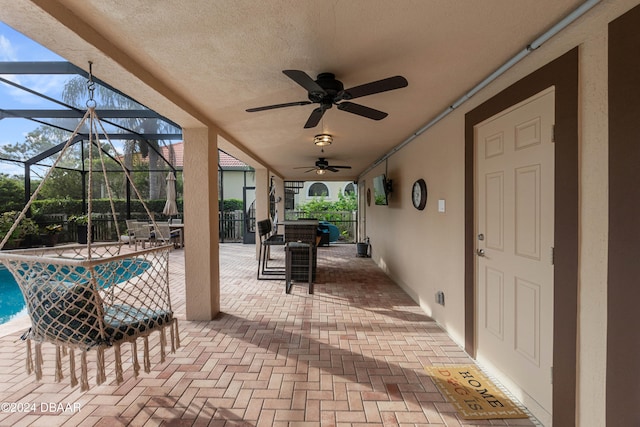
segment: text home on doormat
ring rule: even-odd
[[[468,419],[528,418],[529,417],[508,398],[480,371],[474,365],[464,365],[460,366],[436,366],[424,367],[442,393],[456,408],[462,418]]]

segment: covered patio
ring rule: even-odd
[[[102,2],[95,0],[0,0],[0,19],[82,69],[93,62],[95,76],[180,126],[184,143],[184,213],[186,246],[177,298],[185,332],[185,347],[154,371],[154,377],[116,389],[97,388],[86,396],[61,386],[33,384],[22,372],[16,334],[4,339],[9,399],[95,398],[95,409],[77,416],[85,424],[110,424],[112,412],[136,425],[179,407],[179,417],[216,412],[230,424],[319,422],[328,425],[370,423],[413,423],[405,418],[417,414],[416,424],[461,424],[422,379],[422,365],[470,358],[480,361],[514,393],[544,425],[590,427],[640,425],[638,374],[640,369],[638,329],[640,206],[637,166],[640,161],[640,57],[628,53],[640,51],[640,0],[564,0],[453,2],[375,0],[319,2],[223,0],[166,1],[159,7],[142,2]],[[283,213],[287,181],[305,181],[317,167],[330,179],[353,181],[358,193],[358,235],[374,247],[372,259],[331,258],[334,275],[319,278],[313,300],[297,287],[289,298],[278,283],[255,283],[257,246],[229,259],[219,243],[218,153],[219,148],[255,169],[256,220],[270,218],[272,207]],[[390,194],[386,205],[376,203],[376,182],[381,178]],[[333,141],[330,146],[317,146],[316,137],[327,134]],[[514,269],[502,252],[516,256],[524,263]],[[510,154],[532,150],[521,162]],[[68,421],[65,414],[59,420],[42,416],[43,423]],[[260,356],[284,365],[266,367]],[[19,425],[14,414],[0,421]],[[484,167],[494,158],[495,169]]]
[[[35,410],[22,413],[0,412],[0,425],[25,426],[109,426],[128,425],[205,426],[277,426],[436,425],[459,426],[484,425],[521,426],[537,425],[535,419],[476,421],[461,420],[450,403],[446,402],[424,370],[425,365],[472,364],[472,359],[401,289],[378,268],[370,258],[357,258],[355,245],[335,245],[319,249],[318,274],[314,295],[308,295],[305,286],[295,284],[291,294],[284,295],[284,281],[259,281],[255,279],[256,261],[252,246],[239,244],[220,245],[221,311],[214,321],[185,321],[184,250],[175,250],[171,255],[172,301],[179,320],[182,347],[160,364],[159,346],[152,345],[152,372],[135,378],[131,369],[129,347],[123,345],[124,382],[118,386],[113,377],[113,355],[107,351],[107,382],[84,393],[67,385],[68,365],[64,359],[65,380],[54,383],[53,369],[54,357],[53,346],[44,345],[44,379],[39,383],[25,373],[25,348],[19,337],[28,325],[19,321],[3,326],[3,331],[13,331],[0,338],[0,402],[18,402],[36,404]],[[274,250],[275,263],[283,253]],[[90,370],[90,380],[96,375]]]

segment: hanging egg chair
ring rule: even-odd
[[[158,331],[161,363],[165,361],[165,348],[169,331],[171,353],[180,346],[177,321],[172,310],[169,289],[169,254],[174,246],[166,245],[133,250],[121,241],[104,243],[92,243],[92,198],[89,190],[88,208],[87,245],[78,244],[22,250],[0,251],[0,261],[12,274],[18,284],[26,302],[31,327],[23,336],[27,349],[27,372],[40,380],[43,374],[42,343],[55,344],[55,379],[60,382],[64,377],[63,358],[68,357],[69,378],[72,387],[80,383],[81,391],[89,390],[88,367],[88,352],[96,352],[96,382],[99,386],[106,380],[105,367],[105,350],[113,347],[115,360],[115,379],[118,384],[123,382],[122,343],[130,343],[133,372],[137,378],[140,370],[138,358],[138,341],[143,340],[143,370],[150,373],[149,336]],[[26,213],[45,182],[86,122],[89,129],[89,145],[97,148],[89,150],[89,164],[93,166],[93,152],[98,151],[107,190],[117,236],[121,236],[108,180],[98,130],[107,135],[96,113],[93,98],[93,82],[90,76],[87,111],[40,184],[0,244],[1,250]],[[120,160],[121,156],[115,156],[152,222],[149,227],[161,232],[134,184],[128,170]],[[80,382],[76,370],[76,352],[80,352]],[[106,135],[106,145],[116,152],[111,140]],[[88,176],[90,189],[94,171],[92,166]],[[159,236],[158,241],[168,242],[170,236]]]

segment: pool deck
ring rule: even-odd
[[[160,364],[157,333],[151,337],[151,372],[134,377],[130,362],[131,355],[129,345],[123,345],[124,383],[115,384],[113,352],[105,352],[107,383],[95,385],[95,356],[90,354],[89,373],[91,389],[85,393],[69,385],[67,375],[60,384],[54,381],[54,346],[43,344],[44,378],[39,382],[25,371],[25,346],[18,337],[28,326],[28,319],[17,319],[0,327],[0,405],[0,426],[301,426],[536,426],[534,419],[466,421],[460,418],[423,370],[426,365],[473,364],[473,360],[399,287],[390,280],[369,258],[357,258],[355,245],[336,245],[318,248],[318,274],[313,295],[308,295],[306,286],[295,284],[291,294],[285,294],[284,280],[256,281],[257,262],[253,245],[222,244],[220,248],[221,314],[213,321],[185,321],[184,249],[171,252],[170,278],[173,306],[179,321],[182,347]],[[27,404],[23,412],[10,412],[7,403],[18,409],[17,403]],[[281,261],[282,252],[274,250],[275,262]],[[62,362],[65,375],[69,371],[66,357]]]

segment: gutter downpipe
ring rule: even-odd
[[[491,74],[434,118],[402,142],[393,148],[362,172],[358,177],[359,180],[365,175],[412,141],[417,137],[440,121],[457,108],[504,73],[514,65],[583,15],[600,2],[602,0],[587,0],[581,5],[535,40],[497,69]]]

